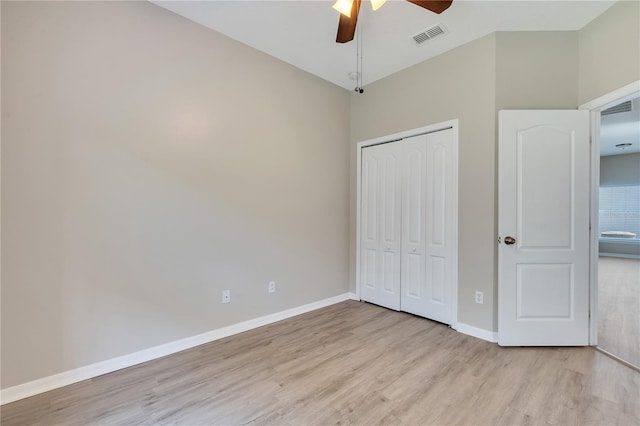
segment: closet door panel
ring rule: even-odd
[[[451,240],[453,234],[453,201],[451,196],[454,179],[453,172],[453,133],[451,129],[427,135],[427,140],[426,144],[428,164],[426,180],[428,209],[427,214],[426,248],[427,264],[427,295],[425,307],[425,316],[444,323],[451,324],[452,301],[452,279],[453,255],[452,250],[455,245]]]
[[[425,181],[427,160],[426,151],[426,136],[422,135],[402,140],[404,165],[403,194],[403,230],[401,288],[401,309],[408,312],[423,315],[421,307],[424,303],[426,295],[425,241],[426,233],[425,220],[426,194]]]
[[[382,272],[383,280],[378,300],[378,304],[400,311],[400,254],[401,232],[401,178],[399,174],[399,159],[400,145],[391,143],[381,146],[382,160],[381,179],[380,186],[381,190],[379,211],[381,212],[380,225],[380,232],[381,238],[379,250],[383,259],[382,266]]]
[[[364,287],[363,290],[363,294],[366,292],[373,291],[375,292],[377,273],[377,250],[373,249],[365,249],[362,261],[362,282]]]
[[[363,205],[363,230],[364,242],[368,244],[373,244],[377,243],[378,223],[377,217],[378,213],[377,207],[378,203],[378,164],[376,156],[366,156],[363,160],[364,164],[363,171],[363,197],[362,201]]]
[[[398,258],[397,253],[394,253],[385,251],[383,254],[383,275],[384,277],[382,285],[382,291],[387,294],[391,293],[395,293],[399,291],[399,281],[396,275],[398,269],[396,265]]]
[[[376,290],[378,271],[377,253],[378,241],[378,212],[377,208],[378,202],[378,158],[365,150],[362,160],[362,201],[361,224],[361,291],[363,298],[369,298],[374,297]]]
[[[400,310],[400,245],[401,229],[400,222],[401,182],[399,174],[398,155],[399,147],[392,144],[388,144],[364,148],[362,158],[362,189],[361,254],[366,252],[366,257],[361,258],[361,299],[396,310]]]
[[[424,166],[425,155],[424,150],[421,144],[411,143],[411,146],[407,146],[405,155],[406,161],[405,196],[406,200],[405,207],[405,219],[404,223],[407,228],[406,239],[408,244],[413,248],[419,249],[423,245],[424,231],[424,181],[425,165]]]
[[[439,143],[427,143],[427,155],[429,162],[429,166],[427,172],[427,202],[430,214],[427,221],[427,230],[428,242],[431,248],[441,247],[445,246],[446,232],[445,209],[446,211],[446,191],[447,153],[446,147]]]
[[[451,245],[453,204],[450,195],[453,178],[453,138],[451,129],[405,139],[405,195],[403,217],[406,221],[403,225],[403,254],[401,310],[450,324],[452,304],[451,295]]]
[[[446,300],[446,258],[431,255],[429,258],[429,264],[427,269],[429,273],[427,287],[430,291],[428,298],[431,303],[445,304]]]
[[[409,298],[419,300],[423,297],[424,267],[424,256],[417,254],[409,254],[406,261],[407,265],[402,283],[403,291],[405,299]],[[404,299],[401,305],[402,310],[406,310],[407,301]]]

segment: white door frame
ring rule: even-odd
[[[360,253],[361,249],[360,245],[361,209],[361,175],[362,149],[370,146],[399,141],[405,138],[448,129],[453,129],[453,150],[454,156],[453,163],[454,173],[453,192],[454,230],[452,240],[454,243],[452,281],[453,286],[452,290],[452,304],[451,327],[457,330],[458,280],[458,143],[459,119],[450,120],[373,139],[362,141],[357,144],[357,189],[356,232],[356,299],[361,301],[360,294],[361,279],[360,274]]]
[[[591,111],[590,115],[591,129],[591,169],[590,204],[591,237],[590,258],[590,331],[589,342],[590,346],[596,346],[598,333],[597,327],[598,321],[598,251],[599,239],[597,222],[599,206],[600,154],[600,111],[640,95],[640,79],[634,82],[588,102],[580,106],[579,109]]]

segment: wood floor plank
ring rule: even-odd
[[[640,259],[633,259],[609,257],[600,257],[598,264],[598,346],[618,357],[640,368]]]
[[[640,425],[640,374],[591,348],[504,348],[454,331],[442,324],[364,303],[348,301],[156,360],[2,406],[0,417],[1,425],[104,424],[274,425],[359,424],[365,425],[542,424],[582,425],[595,424]]]

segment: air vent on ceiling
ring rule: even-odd
[[[602,111],[601,114],[602,116],[632,111],[632,101],[627,101]]]
[[[419,45],[427,41],[443,35],[447,32],[445,28],[440,24],[435,24],[437,25],[432,26],[417,34],[413,36],[414,41]]]

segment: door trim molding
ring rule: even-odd
[[[623,102],[640,94],[640,80],[633,82],[579,106],[579,110],[590,110],[591,150],[590,209],[591,234],[590,239],[590,272],[589,281],[590,305],[589,344],[597,347],[598,323],[598,249],[599,243],[598,224],[593,222],[598,216],[598,204],[600,172],[600,111],[609,107],[611,103]]]
[[[458,149],[459,119],[450,120],[396,133],[362,141],[357,144],[356,155],[357,153],[356,215],[356,299],[360,301],[360,253],[361,249],[360,245],[361,209],[361,181],[362,149],[366,147],[399,141],[406,138],[448,129],[453,129],[453,147],[454,157],[453,162],[454,172],[453,185],[454,189],[453,200],[454,222],[453,239],[455,244],[452,258],[454,267],[452,273],[452,322],[451,327],[457,329],[458,286],[458,184],[459,155]]]
[[[580,105],[578,109],[586,110],[599,111],[608,107],[611,102],[620,103],[630,99],[624,99],[627,98],[633,98],[636,93],[640,91],[640,80],[628,84],[611,92]]]

